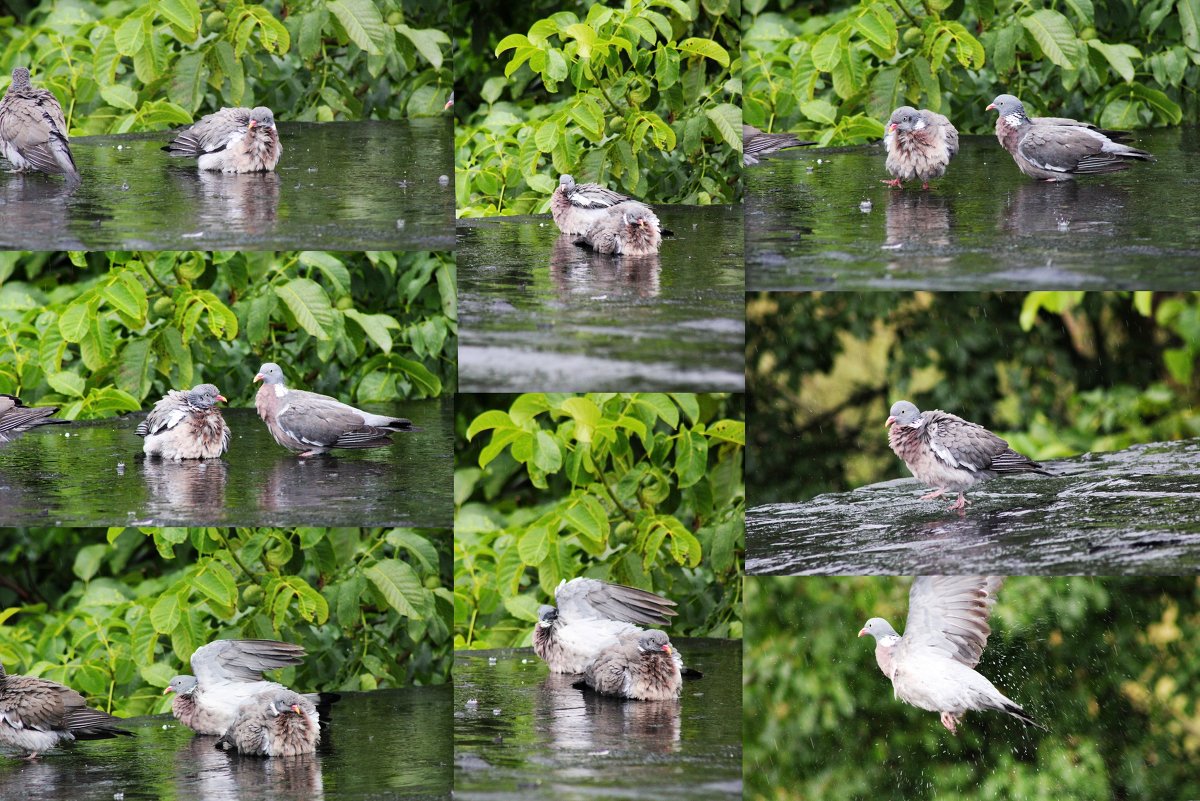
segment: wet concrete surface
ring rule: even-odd
[[[681,699],[665,703],[612,699],[571,687],[580,677],[551,673],[530,649],[457,652],[454,672],[455,799],[521,800],[548,799],[563,801],[604,798],[694,801],[742,798],[741,701],[741,642],[728,640],[672,638],[687,664],[703,673],[703,678],[685,680]]]
[[[172,136],[167,132],[75,138],[70,144],[83,181],[75,188],[58,176],[0,173],[0,248],[36,250],[293,250],[447,250],[454,246],[452,123],[447,118],[397,122],[278,123],[283,154],[274,172],[234,175],[199,170],[194,159],[172,158],[160,149]]]
[[[241,526],[382,526],[449,527],[453,525],[452,482],[452,398],[366,405],[368,411],[410,418],[422,431],[393,434],[393,446],[366,450],[334,450],[331,454],[302,459],[276,444],[252,407],[221,410],[232,433],[230,449],[221,459],[172,461],[143,455],[143,440],[133,432],[145,414],[37,428],[0,447],[0,526],[236,525]]]
[[[747,287],[754,290],[879,289],[883,290],[1048,289],[1193,289],[1200,256],[1200,205],[1190,201],[1200,190],[1200,128],[1183,128],[1138,131],[1133,145],[1151,151],[1159,160],[1123,172],[1062,183],[1037,182],[1023,175],[993,136],[961,136],[961,149],[945,175],[924,192],[917,183],[895,191],[879,182],[887,177],[882,143],[836,150],[807,148],[786,151],[745,170]]]
[[[316,754],[271,758],[243,756],[216,750],[214,736],[198,736],[168,715],[130,719],[124,726],[136,736],[67,744],[30,762],[11,749],[0,753],[0,798],[27,801],[246,801],[359,801],[443,799],[451,797],[451,687],[438,686],[341,694]]]
[[[459,379],[463,391],[637,391],[646,390],[739,391],[743,388],[744,306],[743,234],[741,207],[657,206],[656,211],[664,227],[675,231],[675,237],[664,239],[658,257],[626,258],[595,254],[573,244],[575,237],[561,236],[549,216],[460,220],[458,229],[459,331]]]
[[[1122,451],[1090,454],[1044,463],[1055,477],[1016,477],[986,481],[966,493],[971,504],[961,513],[947,509],[947,500],[918,500],[929,488],[913,479],[902,479],[866,486],[850,492],[821,495],[804,503],[763,505],[746,511],[747,574],[960,574],[977,573],[1085,575],[1125,574],[1140,575],[1194,573],[1200,570],[1200,439],[1135,446]]]

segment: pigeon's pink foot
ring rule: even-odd
[[[32,762],[33,761],[37,760],[38,756],[37,752],[32,752],[24,757],[24,759]]]
[[[894,179],[890,180],[881,180],[881,182],[890,187],[895,188],[902,188],[902,184],[900,179]]]
[[[923,182],[922,187],[923,190],[928,190],[929,186],[928,182]]]
[[[941,488],[920,497],[919,500],[928,500],[935,499],[942,496],[946,492],[946,488]]]
[[[958,721],[958,717],[952,713],[948,712],[942,712],[940,718],[942,724],[949,730],[952,735],[956,735],[956,728]]]
[[[955,503],[948,508],[952,510],[963,510],[966,505],[971,502],[966,499],[964,494],[960,492]]]
[[[323,452],[316,450],[309,450],[298,455],[298,458],[307,458],[320,455]]]

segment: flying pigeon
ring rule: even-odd
[[[601,694],[646,701],[663,701],[678,698],[682,689],[681,659],[671,646],[668,636],[660,630],[648,630],[635,636],[627,635],[620,638],[618,642],[603,649],[584,673],[583,684]]]
[[[595,251],[599,253],[634,257],[658,254],[662,239],[658,220],[648,208],[638,202],[627,202],[608,207],[583,236],[575,240],[575,244]]]
[[[1102,174],[1126,170],[1136,161],[1156,161],[1150,153],[1112,140],[1102,131],[1089,126],[1064,124],[1072,121],[1053,118],[1056,122],[1034,121],[1027,116],[1023,104],[1013,95],[999,95],[986,109],[998,111],[996,134],[1000,143],[1012,156],[1020,170],[1029,177],[1049,181],[1072,181],[1076,175]]]
[[[886,167],[893,179],[884,183],[894,188],[900,188],[903,181],[922,180],[922,189],[929,189],[928,180],[943,176],[949,162],[958,152],[958,132],[946,117],[927,109],[917,110],[909,106],[901,106],[893,112],[887,125],[884,143],[887,154]]]
[[[69,147],[66,122],[61,107],[53,94],[49,90],[35,88],[31,85],[29,69],[17,68],[12,71],[12,81],[0,104],[0,152],[12,165],[17,172],[34,170],[52,174],[64,174],[74,183],[81,179]]]
[[[1006,441],[981,426],[940,410],[920,412],[913,403],[901,400],[893,404],[885,424],[889,429],[889,444],[917,479],[934,488],[934,492],[921,496],[921,501],[939,497],[948,491],[958,491],[958,500],[949,508],[962,509],[968,502],[963,492],[978,482],[1009,473],[1033,472],[1045,475],[1053,475],[1036,462],[1012,450]]]
[[[161,149],[176,157],[198,158],[199,169],[232,173],[272,171],[278,163],[282,150],[272,111],[267,107],[244,108],[225,108],[204,117],[190,126],[176,131],[173,140]]]
[[[758,164],[761,157],[789,148],[813,145],[815,142],[802,140],[794,134],[788,133],[767,133],[750,125],[743,124],[743,166]]]
[[[877,664],[893,685],[895,697],[918,708],[939,713],[942,724],[954,735],[967,710],[993,710],[1005,712],[1027,724],[1044,729],[1017,704],[1000,693],[991,682],[975,670],[990,633],[988,619],[1003,577],[987,576],[923,576],[915,579],[910,590],[909,609],[904,636],[899,635],[886,620],[876,617],[868,620],[857,636],[874,636]]]
[[[320,739],[319,717],[313,702],[306,697],[285,689],[262,692],[243,704],[234,722],[214,745],[221,750],[235,750],[242,754],[273,757],[313,753]]]
[[[28,750],[26,758],[31,760],[62,742],[76,740],[110,739],[119,735],[132,736],[132,732],[119,728],[122,720],[87,706],[84,697],[77,692],[57,683],[39,678],[9,675],[0,663],[0,742]]]
[[[216,405],[218,401],[227,401],[213,384],[201,384],[187,391],[169,390],[165,397],[155,403],[155,407],[134,433],[145,438],[143,450],[146,455],[176,460],[218,458],[229,448],[230,431]]]
[[[56,406],[28,407],[14,395],[0,394],[0,443],[9,442],[20,434],[38,426],[54,424],[65,424],[70,421],[49,418],[60,408]]]
[[[564,174],[560,176],[559,186],[552,195],[550,205],[552,216],[561,233],[572,235],[584,235],[605,217],[605,210],[619,204],[633,205],[640,208],[661,235],[670,233],[662,230],[657,218],[649,207],[631,198],[594,183],[577,184],[571,175]]]
[[[278,444],[304,457],[326,453],[330,448],[361,449],[393,445],[391,433],[417,431],[410,420],[368,413],[321,394],[286,388],[281,368],[273,363],[264,363],[253,381],[264,381],[256,396],[256,409]]]
[[[644,630],[635,623],[650,625],[668,625],[671,617],[677,614],[674,602],[644,590],[589,578],[580,577],[568,581],[562,580],[554,593],[558,608],[546,606],[539,607],[539,619],[533,633],[533,646],[536,653],[554,673],[582,673],[601,651],[616,644],[622,636],[639,635]]]
[[[176,693],[172,703],[172,714],[182,723],[200,734],[223,735],[234,722],[242,705],[262,693],[288,691],[283,685],[263,679],[263,671],[301,664],[306,651],[301,646],[270,640],[222,640],[214,641],[196,650],[190,660],[194,675],[174,677],[162,693]]]

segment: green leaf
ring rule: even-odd
[[[694,431],[681,431],[676,441],[676,458],[675,471],[678,477],[678,484],[681,489],[694,485],[704,477],[707,465],[708,441],[703,435]]]
[[[419,618],[424,614],[428,606],[420,579],[410,565],[398,559],[383,559],[365,569],[363,573],[379,591],[383,597],[392,608],[405,617]]]
[[[292,313],[298,325],[310,334],[320,340],[330,339],[330,332],[334,326],[334,311],[325,290],[310,279],[296,278],[284,284],[275,286],[274,291]]]
[[[706,110],[705,114],[712,123],[717,132],[729,147],[740,153],[743,146],[741,134],[742,114],[741,109],[731,104],[723,103]]]
[[[122,351],[116,378],[117,386],[135,398],[145,398],[151,389],[153,368],[156,361],[156,356],[152,348],[152,339],[135,339],[127,344]]]
[[[388,329],[400,327],[399,323],[389,315],[383,314],[365,314],[353,309],[347,309],[342,313],[348,318],[352,320],[361,327],[366,335],[382,350],[386,353],[391,353],[392,339]]]
[[[547,431],[538,431],[533,443],[532,456],[533,463],[540,470],[546,473],[554,473],[562,467],[562,453],[557,439]]]
[[[131,111],[136,111],[138,102],[137,92],[127,86],[120,84],[114,84],[101,88],[100,93],[105,102],[111,106]]]
[[[341,260],[326,251],[301,251],[297,257],[300,264],[318,269],[331,285],[332,292],[334,297],[340,297],[350,294],[351,288],[351,277],[350,272]]]
[[[85,294],[66,308],[59,318],[58,324],[59,332],[67,342],[78,343],[87,335],[90,329],[92,315],[90,294]]]
[[[1065,69],[1073,69],[1079,60],[1078,43],[1074,30],[1067,18],[1057,11],[1046,9],[1041,9],[1030,14],[1019,18],[1021,23],[1035,39],[1045,55],[1052,63]]]
[[[155,631],[161,634],[170,634],[179,625],[181,618],[181,611],[178,596],[173,592],[169,592],[160,596],[150,611],[150,619]]]
[[[97,573],[108,546],[104,544],[85,545],[77,552],[73,566],[73,572],[82,581],[87,582]]]
[[[443,61],[442,45],[450,45],[450,38],[444,33],[435,29],[415,29],[403,24],[398,24],[395,29],[402,35],[409,39],[420,54],[436,69],[441,69]]]
[[[473,440],[474,436],[483,431],[499,428],[516,428],[508,413],[498,410],[488,410],[476,417],[469,426],[466,433],[467,441]]]
[[[1137,48],[1126,44],[1107,44],[1094,39],[1088,41],[1088,45],[1103,55],[1111,66],[1127,83],[1133,81],[1134,75],[1134,67],[1131,59],[1136,58],[1140,59],[1142,55]]]
[[[46,382],[57,392],[72,397],[82,397],[85,389],[85,380],[73,372],[62,371],[57,373],[46,375]]]
[[[195,33],[199,32],[201,21],[201,13],[196,0],[160,0],[156,5],[158,13],[169,22],[184,31]]]
[[[800,109],[801,113],[808,119],[827,125],[835,125],[837,110],[830,102],[824,99],[818,98],[801,104]]]
[[[813,47],[811,55],[812,61],[817,70],[824,72],[830,72],[841,58],[841,52],[845,45],[840,35],[830,31],[823,34]]]
[[[146,35],[142,14],[134,14],[127,17],[116,30],[114,39],[118,52],[124,56],[132,56],[142,48],[146,40]]]
[[[126,271],[117,274],[112,282],[100,290],[100,294],[112,307],[125,316],[138,323],[144,322],[148,309],[148,301],[144,287],[132,272]]]
[[[676,45],[677,49],[683,52],[708,58],[716,62],[724,68],[728,68],[730,61],[729,55],[725,48],[710,39],[700,38],[688,38]]]
[[[1139,83],[1132,83],[1124,87],[1134,96],[1140,99],[1147,105],[1160,117],[1172,125],[1179,125],[1182,120],[1182,109],[1160,90],[1154,89]]]
[[[1194,54],[1200,51],[1200,0],[1178,0],[1177,5],[1184,45]]]
[[[208,559],[198,566],[198,571],[193,580],[194,585],[206,596],[222,606],[232,608],[236,606],[237,598],[237,586],[233,576],[227,568],[219,562],[212,559]]]
[[[383,55],[379,45],[384,41],[387,29],[377,7],[369,0],[328,0],[326,7],[339,21],[349,37],[359,47],[371,55]]]
[[[542,562],[549,553],[550,545],[550,530],[543,526],[535,526],[524,532],[519,538],[517,549],[522,560],[526,565],[535,566]]]
[[[580,493],[569,498],[561,504],[563,508],[562,513],[563,519],[570,528],[599,545],[603,545],[607,540],[610,530],[609,521],[603,507],[597,498],[589,493]]]
[[[854,27],[863,37],[889,55],[894,52],[898,39],[898,34],[894,19],[886,9],[879,5],[872,5],[864,9],[854,21]]]

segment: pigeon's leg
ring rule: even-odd
[[[948,508],[952,510],[961,510],[970,502],[965,497],[964,493],[960,492],[955,503]]]
[[[323,452],[317,450],[310,450],[298,454],[298,458],[307,458],[319,455]]]
[[[31,752],[24,757],[25,760],[31,761],[35,761],[38,757],[37,752]]]
[[[924,190],[928,190],[929,186],[928,181],[924,181],[922,185],[922,189]]]
[[[900,179],[893,179],[891,180],[881,180],[881,182],[893,188],[902,188],[902,184]]]
[[[961,716],[957,716],[952,713],[943,711],[941,714],[940,718],[943,725],[949,730],[952,735],[956,735],[956,726]]]
[[[935,499],[942,496],[946,492],[946,488],[943,487],[938,489],[919,498],[921,500],[928,500]]]

